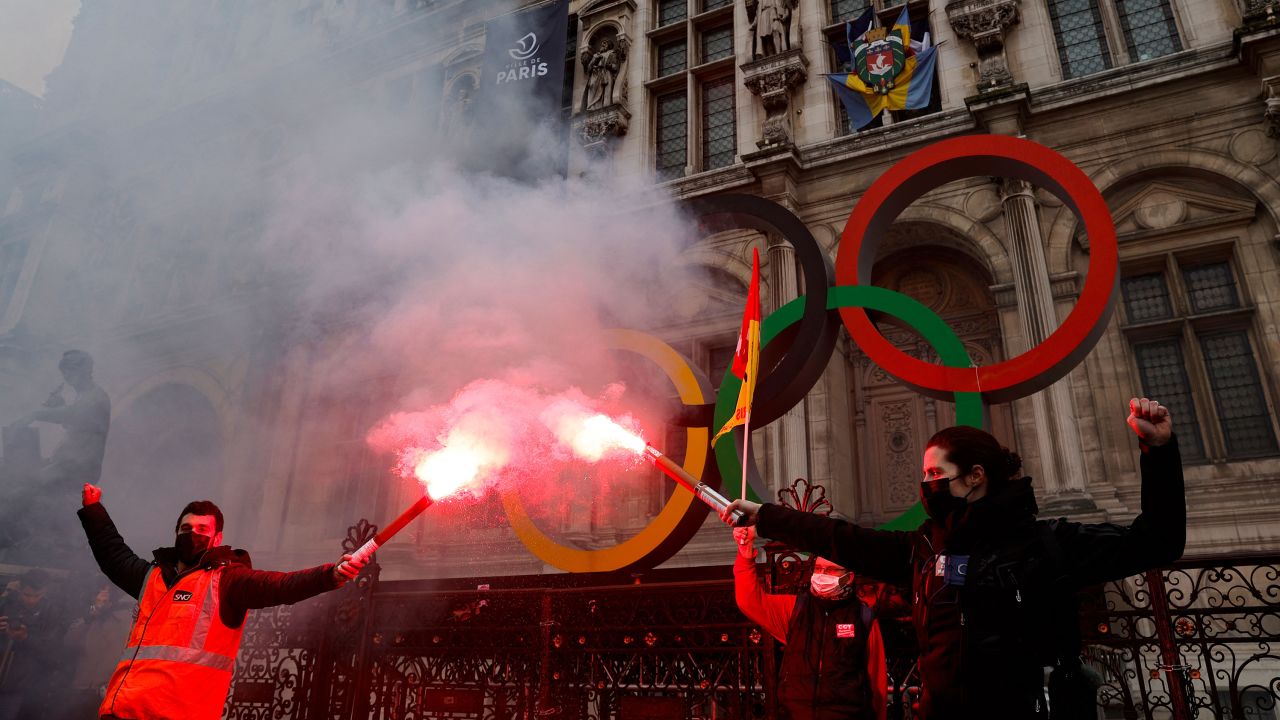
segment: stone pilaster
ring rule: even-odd
[[[774,445],[772,454],[774,459],[770,480],[771,490],[785,488],[797,478],[810,478],[807,400],[796,405],[774,424],[777,429],[773,437]],[[793,247],[782,239],[769,236],[768,273],[771,291],[769,312],[774,311],[799,296],[798,268]]]
[[[1019,0],[957,0],[946,5],[947,16],[953,31],[960,37],[971,41],[977,50],[979,61],[979,76],[977,87],[979,94],[1011,88],[1015,83],[1005,52],[1005,36],[1007,29],[1019,22]]]
[[[741,65],[744,76],[744,84],[754,94],[759,97],[766,113],[757,147],[761,150],[794,147],[794,133],[791,119],[793,90],[806,82],[808,62],[801,50],[795,49]]]
[[[1035,419],[1035,435],[1041,461],[1038,479],[1045,491],[1040,498],[1042,510],[1057,514],[1093,510],[1095,506],[1085,487],[1085,464],[1081,449],[1081,440],[1068,379],[1064,378],[1046,389],[1030,397]],[[1058,323],[1038,215],[1038,205],[1032,185],[1021,180],[1003,179],[1000,188],[1005,221],[1007,230],[1019,313],[1028,348],[1038,344],[1056,329]]]

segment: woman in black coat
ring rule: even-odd
[[[880,531],[775,505],[735,500],[722,516],[729,523],[734,509],[744,513],[738,524],[756,525],[759,533],[881,581],[911,587],[922,690],[919,717],[928,720],[975,718],[1027,719],[1048,717],[1043,685],[1045,667],[1059,665],[1065,675],[1078,670],[1076,591],[1083,587],[1129,576],[1179,559],[1184,549],[1186,517],[1181,461],[1168,410],[1152,399],[1131,399],[1128,423],[1137,435],[1141,451],[1142,513],[1129,525],[1073,523],[1065,519],[1039,520],[1030,478],[1018,476],[1022,461],[988,434],[972,427],[951,427],[930,439],[924,455],[921,500],[930,519],[913,532]]]

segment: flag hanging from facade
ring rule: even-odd
[[[884,110],[917,109],[927,107],[932,93],[936,48],[930,46],[927,33],[923,41],[912,41],[910,23],[905,5],[892,28],[881,27],[871,9],[846,26],[853,72],[828,74],[855,130],[864,127]]]
[[[712,440],[713,444],[734,428],[745,424],[749,415],[759,367],[761,328],[761,315],[759,285],[759,264],[758,249],[753,249],[753,267],[747,302],[734,356],[732,371],[742,381],[734,414],[717,433]]]
[[[568,130],[561,111],[568,40],[569,0],[557,0],[533,8],[495,17],[485,24],[485,48],[476,100],[475,125],[466,155],[468,169],[491,172],[520,180],[535,181],[547,176],[567,174]]]

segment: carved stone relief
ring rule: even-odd
[[[938,429],[955,423],[954,404],[928,399],[907,388],[850,344],[846,355],[854,369],[854,407],[866,407],[865,426],[856,439],[859,450],[871,458],[867,482],[871,484],[872,515],[887,516],[917,501],[922,444]],[[877,260],[871,284],[904,292],[936,312],[961,339],[974,362],[982,366],[1004,358],[996,305],[989,288],[990,280],[980,261],[961,251],[936,244],[948,233],[944,228],[918,222],[917,227],[901,228],[911,239],[906,246]],[[941,362],[931,345],[916,332],[882,316],[876,322],[885,338],[905,354],[928,363]],[[1012,438],[1012,423],[1007,406],[990,407],[991,428],[999,438]],[[900,229],[897,225],[889,231],[892,238]]]
[[[791,102],[794,89],[806,81],[808,61],[798,49],[742,65],[744,84],[754,94],[759,97],[766,113],[757,147],[763,150],[776,147],[789,147],[795,144],[791,119]]]
[[[1011,86],[1015,81],[1009,66],[1005,52],[1005,35],[1006,29],[1019,22],[1019,0],[957,0],[946,5],[946,12],[952,28],[959,37],[970,40],[974,45],[979,57],[979,77],[977,88],[980,93]]]
[[[1229,149],[1232,156],[1240,162],[1253,165],[1265,164],[1276,157],[1275,143],[1269,140],[1265,132],[1255,129],[1250,129],[1239,132],[1230,140]]]

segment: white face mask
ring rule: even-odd
[[[847,575],[843,578],[816,573],[811,576],[811,591],[815,596],[826,599],[839,599],[848,595],[851,585],[842,581],[852,577]]]

